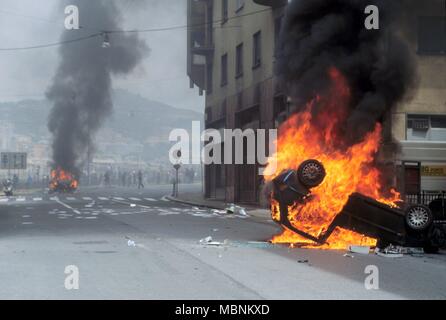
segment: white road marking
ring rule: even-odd
[[[66,200],[69,201],[76,201],[76,198],[74,197],[66,197]]]
[[[141,201],[141,199],[133,197],[132,197],[128,199],[131,199],[129,200],[136,201]]]
[[[26,201],[26,198],[22,197],[18,197],[20,198],[16,198],[17,203],[18,202],[22,202]]]
[[[82,199],[87,201],[91,201],[93,199],[90,197],[83,197]]]
[[[106,201],[110,199],[106,197],[98,197],[99,200]]]
[[[80,211],[79,211],[68,205],[58,199],[57,198],[56,202],[68,209],[72,210],[73,212],[77,214],[81,214]]]
[[[50,200],[53,201],[58,201],[59,200],[58,197],[50,197]]]
[[[31,225],[34,223],[32,222],[22,222],[22,225]]]
[[[125,201],[125,199],[120,197],[114,197],[115,200],[124,201]]]
[[[7,198],[0,198],[0,202],[7,202],[10,200]]]
[[[154,202],[158,201],[152,198],[145,198],[145,200],[153,202]]]
[[[37,197],[33,198],[33,201],[40,201],[44,200],[40,197]]]
[[[171,201],[165,197],[167,196],[165,196],[161,198],[161,200],[166,202]]]

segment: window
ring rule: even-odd
[[[407,139],[417,141],[446,141],[446,115],[408,115],[407,120]]]
[[[228,0],[222,0],[222,24],[226,23],[228,20]]]
[[[434,115],[436,116],[431,116],[431,127],[433,128],[442,129],[446,129],[446,116],[442,116],[440,115],[438,116]]]
[[[212,94],[213,90],[213,66],[212,64],[208,64],[206,67],[206,90],[208,95]]]
[[[253,68],[256,68],[260,66],[261,64],[261,31],[260,31],[253,35]]]
[[[210,106],[205,109],[205,122],[208,123],[212,121],[212,106],[211,108]]]
[[[242,110],[243,108],[243,93],[239,93],[237,96],[237,110]]]
[[[243,76],[243,42],[236,47],[236,78]]]
[[[224,99],[221,106],[221,114],[220,112],[221,118],[226,118],[227,108],[227,103],[226,99]]]
[[[421,54],[446,54],[446,21],[444,17],[437,17],[432,16],[430,17],[418,17],[418,52]]]
[[[225,54],[221,57],[221,86],[223,86],[227,85],[228,77],[228,56],[229,55]]]
[[[238,12],[242,10],[244,8],[245,0],[236,0],[236,12]]]

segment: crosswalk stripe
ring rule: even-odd
[[[157,201],[156,200],[152,198],[145,198],[145,200],[153,202]]]
[[[83,197],[82,199],[87,201],[91,201],[93,199],[90,197]]]
[[[37,198],[33,198],[33,201],[42,201],[43,199],[39,197],[35,197]]]
[[[70,201],[74,201],[77,199],[74,197],[66,197],[66,200]]]
[[[50,197],[50,200],[53,201],[58,201],[59,200],[58,197]]]
[[[0,202],[7,202],[10,200],[7,198],[2,198],[1,197]]]
[[[119,197],[114,197],[115,200],[123,201],[126,199]]]
[[[161,199],[161,200],[166,202],[171,201],[165,197],[164,197],[162,198]]]
[[[16,198],[17,203],[18,202],[22,202],[26,201],[26,198],[20,197],[21,198]]]
[[[141,201],[141,199],[133,197],[131,197],[128,199],[135,201]]]
[[[109,200],[109,198],[105,197],[98,197],[99,200],[103,200],[104,201]]]

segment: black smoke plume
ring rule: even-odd
[[[122,30],[120,13],[115,1],[97,0],[72,0],[63,2],[59,10],[62,14],[66,5],[75,5],[79,7],[81,28],[77,30],[65,30],[61,37],[61,42],[86,37],[94,35],[90,38],[61,46],[59,50],[60,62],[52,83],[47,92],[47,98],[54,104],[48,120],[48,127],[53,136],[53,142],[52,146],[54,167],[59,167],[76,175],[81,173],[83,163],[86,159],[88,149],[92,150],[92,138],[108,115],[112,112],[113,106],[111,98],[112,76],[128,74],[139,64],[148,51],[145,42],[141,41],[136,33],[111,33],[107,35],[107,39],[101,32]],[[107,48],[102,47],[104,40],[108,40],[110,44]]]
[[[322,94],[329,86],[328,70],[332,67],[337,68],[346,77],[351,90],[352,97],[346,118],[339,129],[347,147],[362,140],[367,133],[373,130],[377,122],[383,122],[390,109],[404,99],[416,83],[416,64],[411,50],[407,42],[401,38],[401,18],[407,9],[403,0],[294,0],[288,5],[279,42],[277,72],[286,92],[292,99],[297,108],[302,107],[317,94]],[[380,11],[380,30],[366,30],[364,23],[366,18],[365,9],[369,5],[376,5]],[[321,111],[316,108],[312,112]]]

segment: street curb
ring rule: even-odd
[[[221,210],[225,209],[221,206],[213,206],[195,202],[191,201],[184,200],[176,198],[172,196],[165,196],[165,198],[169,200],[174,202],[181,203],[193,206],[211,209]]]
[[[179,199],[172,196],[165,196],[165,198],[171,201],[175,202],[189,205],[204,208],[220,210],[225,210],[228,204],[225,204],[225,206],[213,206],[196,202]],[[254,209],[252,210],[247,210],[247,213],[249,217],[259,219],[265,220],[269,220],[270,219],[270,215],[258,215],[253,212],[258,211],[262,209]]]

